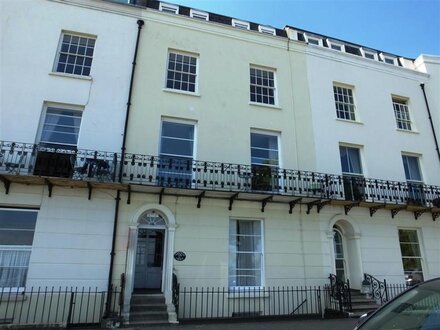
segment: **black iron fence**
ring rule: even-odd
[[[39,326],[82,326],[86,325],[99,324],[104,316],[108,317],[117,318],[121,315],[121,292],[114,289],[111,291],[109,315],[105,315],[105,310],[108,293],[97,289],[72,287],[68,288],[57,288],[39,287],[37,288],[9,290],[11,289],[0,288],[0,324],[14,326],[22,326],[26,325]]]
[[[154,156],[126,153],[123,162],[122,177],[125,183],[194,189],[239,192],[258,192],[310,198],[349,200],[355,202],[363,201],[376,203],[401,204],[431,207],[440,207],[440,186],[366,178],[359,176],[337,175],[272,167],[201,161],[186,158]],[[0,141],[0,173],[26,175],[62,177],[80,180],[107,182],[115,181],[121,160],[121,153],[88,150],[45,144],[34,144]]]
[[[178,320],[217,319],[275,317],[298,317],[317,318],[322,317],[321,287],[272,287],[241,289],[231,288],[188,288],[186,287],[179,291],[178,307]]]

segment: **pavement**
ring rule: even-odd
[[[357,322],[358,318],[347,318],[345,319],[303,320],[269,320],[248,322],[220,323],[198,323],[173,325],[167,324],[142,327],[124,328],[126,330],[165,330],[169,329],[178,330],[225,330],[223,329],[232,330],[285,330],[289,329],[302,330],[352,330]]]

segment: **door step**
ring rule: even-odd
[[[168,314],[167,307],[165,303],[165,298],[163,294],[134,293],[132,296],[130,306],[129,325],[137,325],[135,326],[158,324],[164,324],[168,323]]]

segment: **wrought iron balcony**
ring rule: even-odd
[[[114,189],[133,191],[148,191],[163,194],[165,189],[172,194],[198,196],[205,193],[217,193],[216,197],[230,199],[232,205],[233,199],[244,199],[264,202],[262,212],[267,201],[290,203],[290,212],[297,203],[307,204],[309,213],[313,206],[317,206],[318,211],[326,204],[331,203],[345,206],[346,214],[354,206],[368,207],[372,216],[377,209],[384,208],[391,209],[393,217],[398,211],[405,209],[421,213],[431,210],[434,219],[440,215],[440,186],[366,178],[359,176],[338,175],[263,166],[256,166],[228,163],[212,162],[172,157],[163,157],[126,153],[122,165],[122,184],[117,183],[121,158],[121,153],[86,150],[53,146],[0,141],[0,177],[6,185],[12,182],[24,182],[12,179],[17,177],[43,178],[46,182],[52,182],[54,178],[64,178],[63,185],[73,182],[81,182],[105,185]],[[139,187],[152,187],[156,190],[146,190]]]

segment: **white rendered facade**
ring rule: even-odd
[[[249,287],[319,285],[327,284],[329,273],[338,273],[337,259],[342,261],[344,275],[356,290],[360,288],[364,273],[395,283],[404,283],[405,274],[400,247],[399,229],[416,233],[424,279],[440,276],[440,229],[434,220],[439,211],[433,204],[431,196],[426,207],[409,208],[405,198],[395,205],[367,200],[348,201],[341,195],[316,195],[316,190],[323,193],[328,189],[299,179],[297,171],[283,177],[282,169],[342,175],[340,151],[358,153],[359,166],[348,169],[367,178],[407,182],[402,156],[417,158],[422,182],[438,190],[440,168],[420,83],[424,84],[437,135],[439,120],[439,64],[437,56],[421,56],[415,61],[395,57],[370,50],[359,50],[361,56],[345,53],[351,45],[304,32],[304,40],[292,31],[242,24],[245,28],[217,21],[210,15],[200,18],[168,11],[177,6],[150,8],[100,1],[41,1],[31,3],[2,2],[2,67],[1,140],[38,144],[45,129],[43,117],[50,107],[72,108],[82,113],[76,148],[120,153],[138,18],[146,22],[140,34],[127,134],[126,154],[121,183],[117,183],[120,158],[113,164],[113,178],[106,183],[88,176],[75,179],[76,167],[66,182],[49,178],[49,183],[30,171],[16,176],[2,163],[8,193],[0,194],[0,208],[29,208],[38,210],[26,286],[107,286],[114,221],[117,221],[112,282],[118,286],[121,274],[127,276],[124,312],[128,314],[132,291],[148,284],[164,293],[171,315],[172,273],[176,273],[181,287]],[[57,62],[60,40],[62,32],[96,39],[90,75],[84,76],[53,72]],[[155,283],[138,284],[139,265],[137,261],[142,233],[161,233],[160,272]],[[257,255],[250,282],[239,282],[239,267],[230,261],[239,258],[236,245],[237,237],[248,235],[249,223],[254,230],[255,248],[250,252]],[[19,14],[28,11],[43,24],[35,24],[37,38],[31,38],[23,31]],[[352,100],[344,101],[350,120],[338,118],[335,106],[335,86],[340,94],[352,95]],[[409,113],[411,130],[397,128],[396,112]],[[254,170],[259,166],[281,176],[270,184]],[[237,169],[224,175],[221,165],[241,164],[251,175],[239,175]],[[344,256],[340,257],[335,249],[335,230],[341,234]],[[24,47],[39,48],[30,61]],[[177,158],[180,162],[179,169],[163,164]],[[296,190],[294,180],[306,185],[307,192]],[[155,223],[146,218],[158,213],[162,221]],[[184,252],[185,260],[175,260],[175,252]],[[119,211],[114,212],[118,189],[120,193]],[[392,58],[394,64],[380,63],[379,58]],[[23,174],[28,181],[16,181]],[[189,161],[190,169],[182,169]]]

